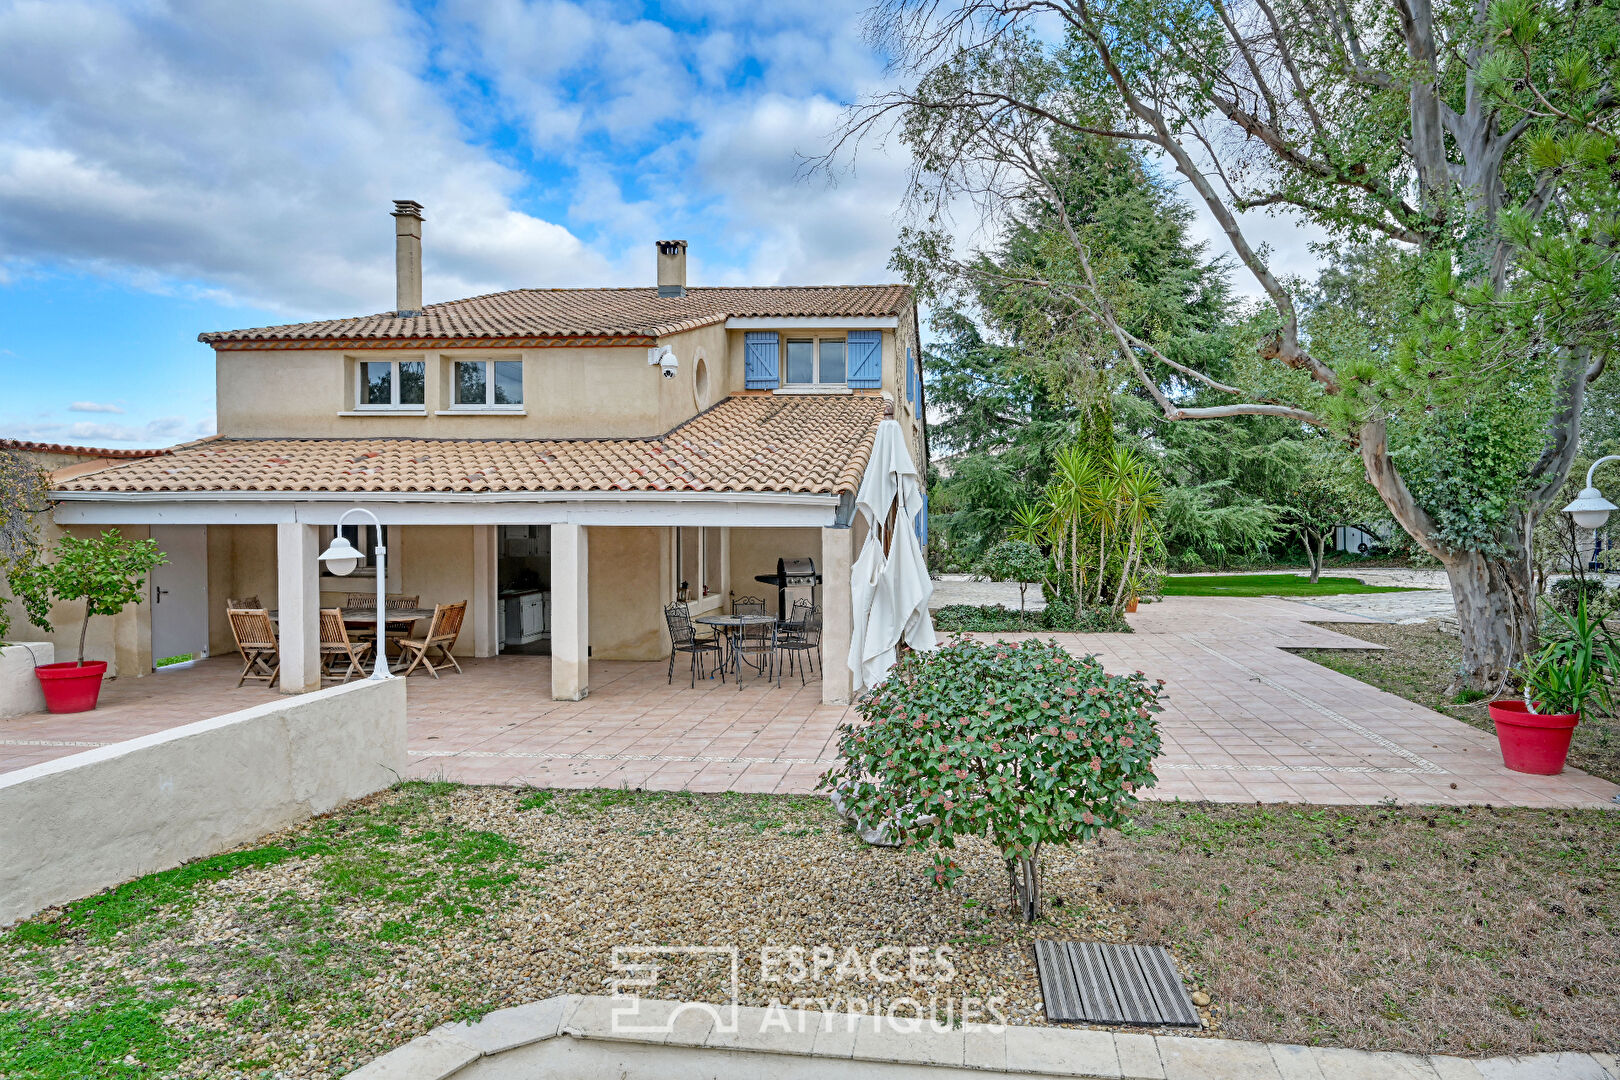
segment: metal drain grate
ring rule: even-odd
[[[1094,1022],[1144,1025],[1199,1026],[1200,1019],[1183,986],[1172,956],[1162,947],[1037,940],[1034,947],[1047,1020],[1053,1022]]]

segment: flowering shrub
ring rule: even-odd
[[[934,882],[948,888],[962,872],[948,853],[962,836],[986,836],[998,847],[1006,864],[1014,914],[1030,922],[1041,914],[1039,853],[1046,844],[1067,846],[1119,825],[1136,802],[1135,792],[1156,782],[1151,765],[1161,746],[1156,718],[1163,681],[1151,683],[1141,674],[1109,676],[1094,657],[1076,657],[1052,641],[982,643],[958,638],[936,651],[907,653],[883,683],[859,698],[860,720],[840,726],[841,764],[823,776],[822,787],[841,792],[848,811],[863,823],[885,822],[904,846],[935,849]]]

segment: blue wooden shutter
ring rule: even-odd
[[[912,359],[912,350],[908,347],[906,351],[906,386],[907,400],[914,405],[916,400],[916,374]]]
[[[779,347],[777,331],[750,331],[745,334],[745,387],[749,389],[776,389],[779,385]]]
[[[881,332],[874,330],[864,331],[850,331],[847,336],[848,356],[847,383],[851,388],[880,388],[882,383],[881,346]]]

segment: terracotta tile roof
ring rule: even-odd
[[[740,287],[690,288],[684,297],[660,297],[655,288],[520,289],[425,306],[418,315],[402,319],[390,311],[361,317],[199,334],[199,340],[211,344],[318,340],[363,341],[570,337],[652,337],[684,331],[733,317],[866,317],[897,316],[910,305],[910,289],[902,284],[866,286]]]
[[[293,439],[218,439],[164,456],[114,466],[65,480],[54,487],[61,492],[292,492],[481,493],[560,491],[670,491],[840,493],[858,488],[885,405],[878,394],[781,396],[746,394],[731,397],[658,438],[604,440]]]
[[[101,448],[67,444],[49,443],[0,438],[0,449],[42,453],[62,454],[110,459],[129,459],[146,458],[168,454],[174,448]]]

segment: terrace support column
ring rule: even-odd
[[[823,578],[822,693],[825,704],[848,704],[852,696],[853,676],[847,663],[853,634],[853,619],[851,585],[855,554],[854,543],[855,531],[848,526],[821,529],[822,553],[819,569]]]
[[[318,552],[318,528],[311,524],[277,523],[277,554],[280,668],[279,691],[294,694],[320,689]]]
[[[499,653],[500,629],[498,625],[497,544],[498,525],[474,525],[473,530],[473,588],[469,609],[475,657],[493,657]]]
[[[552,696],[554,700],[575,701],[585,698],[589,691],[589,586],[588,533],[584,525],[566,523],[551,525],[551,587],[552,609],[551,641]]]

